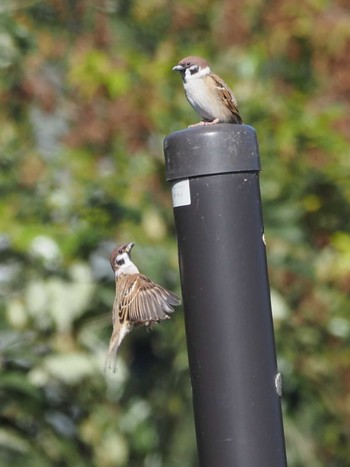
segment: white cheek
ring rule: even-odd
[[[190,69],[186,69],[185,74],[185,78],[186,82],[187,82],[201,78],[207,75],[211,72],[209,67],[204,67],[206,68],[201,69],[196,73],[195,74],[191,74]]]
[[[193,75],[191,75],[190,69],[187,68],[185,71],[185,81],[187,82],[193,78]]]
[[[117,278],[122,274],[134,274],[139,272],[138,268],[136,267],[127,254],[125,254],[122,256],[125,262],[115,271],[115,277]]]

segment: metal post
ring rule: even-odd
[[[174,214],[178,243],[180,269],[192,390],[198,453],[200,467],[282,467],[287,466],[280,400],[276,383],[277,370],[266,258],[258,174],[260,165],[256,136],[253,128],[245,125],[220,124],[186,129],[169,135],[164,142],[167,180],[172,183]]]

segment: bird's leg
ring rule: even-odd
[[[201,126],[205,125],[205,126],[209,125],[213,125],[219,123],[219,119],[217,118],[212,121],[201,121],[195,124],[189,125],[188,128],[196,127],[197,126]]]
[[[188,128],[194,128],[192,127],[202,126],[206,124],[206,122],[204,121],[200,121],[200,122],[193,124],[189,125]]]

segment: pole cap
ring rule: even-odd
[[[256,133],[253,127],[240,124],[214,124],[216,125],[198,126],[174,132],[164,139],[164,150],[166,166],[166,180],[169,181],[213,174],[244,172],[259,172],[261,168]]]

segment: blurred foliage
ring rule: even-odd
[[[169,189],[164,180],[162,141],[168,133],[183,128],[197,119],[184,97],[181,84],[171,69],[185,54],[203,55],[236,92],[244,121],[257,128],[263,168],[261,180],[279,366],[284,376],[284,419],[290,467],[347,466],[349,461],[350,425],[350,157],[350,10],[347,0],[257,1],[215,0],[97,0],[2,0],[0,8],[0,226],[0,299],[0,464],[42,467],[72,465],[171,467],[197,465],[186,350],[181,311],[175,314],[173,320],[148,332],[136,329],[123,344],[116,375],[104,375],[102,371],[109,336],[114,287],[108,257],[115,242],[136,240],[135,260],[143,272],[179,294],[176,246]]]

